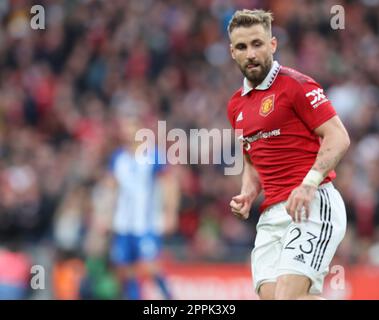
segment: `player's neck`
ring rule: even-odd
[[[248,85],[253,89],[254,89],[262,83],[264,81],[257,82],[253,82],[250,80],[248,80]]]

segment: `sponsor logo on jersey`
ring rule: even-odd
[[[249,136],[245,137],[240,137],[239,139],[242,141],[244,149],[247,151],[250,150],[251,146],[250,143],[254,142],[260,139],[265,139],[269,138],[273,136],[279,136],[280,134],[280,129],[276,129],[269,132],[265,132],[261,131],[254,135]]]
[[[325,95],[322,88],[316,88],[318,89],[313,89],[313,90],[306,93],[306,96],[309,100],[311,105],[314,109],[318,107],[320,105],[328,100]]]
[[[274,101],[275,95],[271,95],[267,97],[266,97],[263,99],[262,100],[260,109],[259,113],[260,115],[265,117],[269,114],[274,110]]]

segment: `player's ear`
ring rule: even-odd
[[[277,46],[277,41],[276,37],[272,37],[270,42],[271,46],[272,55],[273,54],[276,52]]]
[[[230,43],[230,52],[233,60],[235,60],[235,56],[234,49],[232,43]]]

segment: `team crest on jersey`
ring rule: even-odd
[[[260,109],[259,113],[260,115],[265,117],[269,114],[274,110],[274,103],[275,95],[271,95],[267,97],[266,97],[263,99],[262,100]]]

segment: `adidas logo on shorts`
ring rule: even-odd
[[[295,255],[294,260],[304,263],[305,263],[304,256],[303,254],[300,254],[296,256]]]

